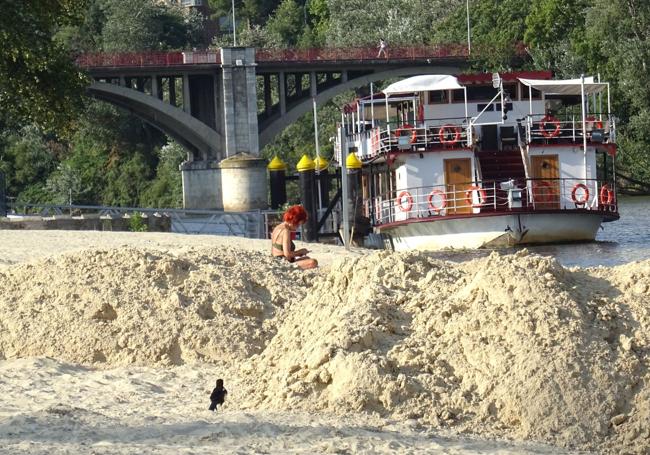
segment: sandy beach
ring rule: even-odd
[[[151,233],[40,231],[0,231],[0,380],[4,397],[0,405],[0,453],[176,454],[181,453],[412,453],[475,454],[650,453],[650,261],[609,268],[563,268],[557,261],[522,252],[509,255],[494,254],[459,263],[422,253],[390,253],[303,243],[321,263],[319,270],[304,272],[287,263],[270,258],[268,241],[225,237]],[[224,409],[210,413],[208,396],[217,378],[223,378],[229,392]]]

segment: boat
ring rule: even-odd
[[[616,120],[610,111],[610,84],[593,77],[554,81],[551,71],[524,72],[460,75],[426,75],[410,77],[390,85],[380,92],[370,94],[344,106],[335,148],[335,160],[342,165],[352,159],[360,163],[359,216],[367,219],[371,228],[366,243],[398,251],[496,247],[565,242],[592,241],[603,224],[619,219],[615,180]]]

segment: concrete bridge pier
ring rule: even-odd
[[[208,78],[195,76],[191,79],[185,77],[183,87],[184,109],[207,124],[214,124],[222,133],[223,142],[212,148],[218,152],[205,155],[201,153],[181,165],[184,207],[190,209],[223,209],[227,211],[244,211],[268,208],[266,162],[259,158],[259,143],[255,52],[255,48],[221,48],[221,75],[216,84],[218,92],[212,88]],[[209,103],[213,99],[215,104],[214,116],[200,114],[210,112]],[[201,104],[207,104],[203,109],[197,109]]]
[[[200,161],[187,161],[181,164],[180,168],[182,177],[183,207],[186,209],[199,209],[220,210],[224,208],[222,192],[222,186],[221,171],[218,160],[204,160]]]

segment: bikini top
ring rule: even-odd
[[[272,247],[278,250],[283,251],[283,245],[275,242],[272,242]],[[294,243],[292,239],[291,243],[290,248],[292,252],[295,251],[296,248]],[[286,231],[286,227],[282,229],[285,229]]]

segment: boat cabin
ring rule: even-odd
[[[441,217],[471,217],[497,212],[579,210],[598,211],[606,222],[618,218],[614,180],[614,160],[616,153],[616,124],[610,110],[609,84],[587,77],[569,80],[553,80],[549,70],[501,74],[449,75],[431,75],[417,76],[400,81],[345,106],[336,148],[339,162],[353,152],[362,163],[362,191],[365,214],[377,228]]]

